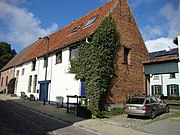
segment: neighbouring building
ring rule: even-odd
[[[180,83],[180,76],[179,69],[180,71],[179,52],[179,47],[177,48],[172,48],[174,49],[168,48],[165,50],[149,53],[149,60],[143,63],[145,68],[145,73],[148,79],[147,88],[147,94],[150,95],[154,95],[159,96],[164,95],[166,98],[173,99],[173,98],[178,99],[180,96],[180,89],[179,91]],[[180,39],[180,36],[178,36],[175,38],[176,42],[177,46]]]
[[[113,79],[112,86],[109,91],[107,101],[111,104],[116,104],[121,103],[125,100],[127,95],[133,95],[145,92],[145,77],[143,73],[143,66],[142,62],[148,59],[148,52],[145,45],[137,25],[128,4],[127,0],[110,0],[109,2],[96,9],[75,21],[67,26],[56,32],[51,34],[46,37],[40,39],[34,43],[32,45],[31,49],[24,55],[22,59],[14,64],[15,70],[14,77],[16,77],[17,86],[16,87],[16,93],[19,97],[23,91],[27,96],[34,95],[37,100],[43,101],[44,99],[47,101],[56,101],[56,96],[60,96],[64,97],[64,102],[66,102],[66,95],[84,95],[85,91],[84,82],[80,80],[75,80],[75,75],[70,73],[69,72],[70,64],[69,60],[74,58],[78,56],[78,47],[81,42],[86,42],[89,37],[93,35],[98,26],[100,25],[104,18],[110,15],[114,20],[119,37],[120,46],[118,48],[116,75]]]
[[[7,93],[7,86],[10,80],[19,74],[17,71],[15,76],[15,69],[16,63],[21,61],[22,60],[24,55],[31,49],[32,45],[29,45],[29,46],[22,50],[13,58],[1,69],[0,74],[0,93]],[[15,92],[16,94],[16,89]]]

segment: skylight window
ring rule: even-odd
[[[81,24],[71,30],[70,33],[71,34],[77,32],[77,30],[83,25]]]
[[[95,16],[88,21],[84,27],[86,27],[92,24],[92,22],[93,24],[95,20],[96,20],[98,16],[99,15]]]

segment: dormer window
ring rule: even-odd
[[[99,15],[95,16],[88,21],[84,27],[88,27],[89,25],[93,24],[96,19],[97,19]]]
[[[81,24],[71,30],[70,33],[71,34],[76,33],[74,32],[78,32],[76,31],[83,25]]]

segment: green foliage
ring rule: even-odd
[[[107,110],[103,111],[97,110],[94,111],[93,115],[98,118],[106,118],[112,116],[119,115],[123,114],[124,110],[124,108],[120,107],[114,107],[114,108]]]
[[[8,94],[14,94],[14,91],[16,78],[12,78],[9,82],[7,86],[8,92]]]
[[[76,79],[81,79],[85,80],[85,84],[87,97],[89,100],[89,108],[93,113],[96,112],[101,112],[103,109],[106,97],[106,93],[110,86],[112,79],[112,78],[115,74],[116,52],[117,52],[118,42],[118,36],[115,28],[115,24],[110,16],[105,18],[101,24],[97,29],[92,37],[92,41],[91,43],[87,43],[85,42],[81,43],[78,49],[79,51],[79,56],[76,58],[71,60],[71,65],[70,72],[76,74]]]
[[[112,116],[116,115],[123,114],[124,110],[124,108],[120,107],[115,107],[111,109],[104,112],[105,114],[105,116]]]
[[[16,51],[14,50],[15,49],[11,50],[11,45],[5,42],[0,42],[0,69],[2,69],[12,58],[16,55]]]

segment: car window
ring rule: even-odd
[[[150,97],[151,103],[156,103],[157,101],[155,97],[151,97],[151,99]]]
[[[150,99],[146,99],[146,100],[145,104],[149,104],[150,103]]]
[[[125,103],[130,104],[143,104],[144,102],[144,98],[131,98]]]
[[[163,102],[160,98],[156,98],[159,103],[162,103]]]

